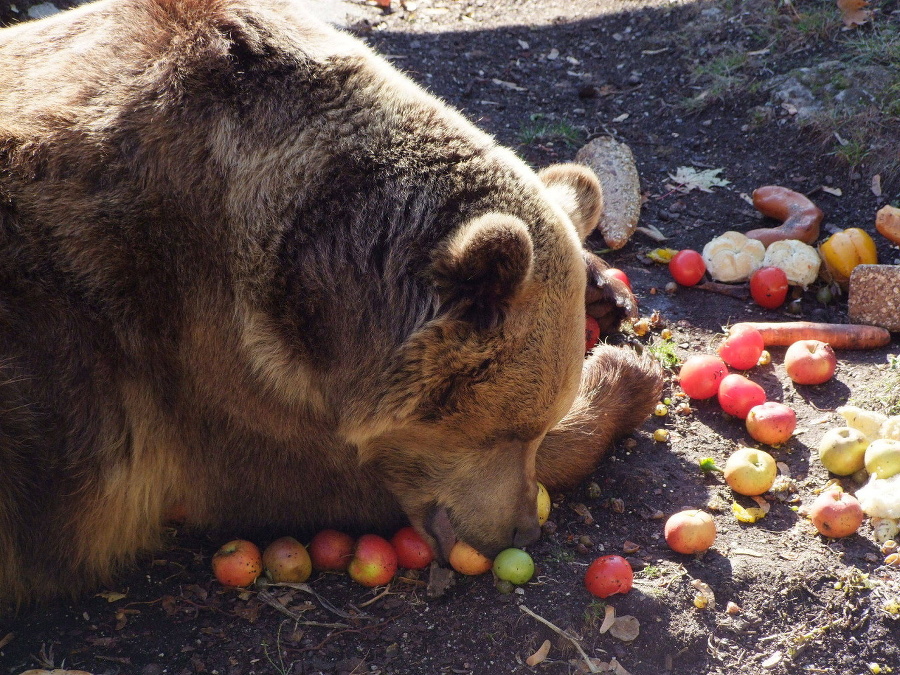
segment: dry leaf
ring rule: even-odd
[[[846,28],[850,28],[861,25],[868,22],[872,18],[873,12],[866,8],[870,4],[865,0],[837,0],[837,5],[841,12],[843,22]]]
[[[123,593],[110,591],[103,591],[105,592],[98,593],[97,596],[105,599],[111,603],[123,599],[127,597],[127,595]]]
[[[535,653],[534,653],[526,659],[526,664],[529,666],[534,666],[542,662],[546,659],[551,647],[551,643],[550,640],[545,640]]]
[[[765,516],[769,513],[771,507],[770,503],[760,496],[752,496],[751,499],[756,502],[759,507],[762,511]]]
[[[639,636],[640,630],[640,625],[637,618],[631,615],[627,615],[616,618],[609,630],[610,635],[624,642],[630,642],[634,640]]]
[[[606,633],[612,626],[616,620],[615,609],[613,605],[607,605],[605,609],[605,616],[601,626],[598,632],[602,634]]]
[[[12,632],[8,632],[0,641],[0,650],[6,646],[13,641],[16,634]]]
[[[669,177],[679,185],[672,187],[677,191],[685,193],[698,189],[704,192],[712,192],[712,187],[725,187],[731,183],[727,180],[718,176],[724,169],[716,169],[698,170],[692,167],[682,166],[677,168],[674,175],[670,173]]]
[[[699,592],[694,599],[694,605],[701,609],[705,609],[708,605],[712,609],[715,605],[715,595],[711,587],[704,582],[698,579],[691,580],[691,586]]]
[[[835,188],[827,186],[821,186],[821,190],[826,193],[834,196],[838,196],[838,197],[842,196],[842,190],[839,188]]]

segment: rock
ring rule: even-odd
[[[57,13],[60,11],[52,2],[44,2],[30,7],[27,12],[29,19],[39,19],[47,17]]]
[[[640,214],[641,203],[639,178],[633,155],[628,146],[609,137],[600,137],[593,140],[579,150],[575,157],[575,161],[588,165],[597,175],[602,186],[604,203],[603,213],[598,228],[601,232],[608,247],[612,249],[622,248],[628,241],[636,229]]]
[[[852,322],[882,327],[893,332],[900,332],[900,265],[858,265],[851,273],[849,285],[848,304],[849,317]]]

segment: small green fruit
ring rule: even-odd
[[[494,574],[498,579],[508,581],[517,585],[525,584],[531,579],[534,573],[534,563],[530,555],[521,549],[513,548],[508,548],[498,554],[494,560],[492,568]]]

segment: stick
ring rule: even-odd
[[[575,647],[587,665],[591,673],[601,673],[602,671],[595,666],[592,659],[587,655],[576,638],[566,631],[560,628],[548,620],[540,616],[525,606],[521,604],[519,607],[521,610],[548,627],[558,634],[570,641]]]

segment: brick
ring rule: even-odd
[[[849,318],[852,322],[879,326],[893,332],[900,332],[900,265],[872,265],[864,264],[856,267],[851,274],[849,286],[848,305]]]

